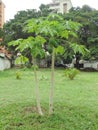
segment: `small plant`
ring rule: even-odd
[[[17,71],[16,74],[16,79],[21,79],[21,75],[20,71]]]
[[[33,64],[31,68],[34,70],[34,69],[38,70],[40,68],[36,65],[34,66]]]
[[[40,80],[47,80],[48,79],[47,76],[42,74],[40,78]]]
[[[75,77],[79,72],[80,71],[74,68],[69,68],[65,70],[65,76],[69,78],[71,80],[73,80]]]

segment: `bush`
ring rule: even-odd
[[[69,78],[71,80],[73,80],[79,72],[80,71],[74,68],[69,68],[65,70],[65,76]]]
[[[21,75],[20,71],[17,71],[16,74],[16,79],[21,79]]]

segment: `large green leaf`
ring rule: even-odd
[[[58,48],[54,48],[56,54],[59,54],[57,53],[62,54],[64,53],[64,48],[61,46],[56,47]]]
[[[61,37],[64,38],[68,39],[69,33],[69,31],[67,30],[65,30],[61,32]]]
[[[23,39],[17,39],[19,40],[12,41],[7,44],[10,46],[15,46],[20,45],[23,41]]]
[[[84,54],[89,53],[89,50],[87,49],[86,48],[84,45],[80,45],[76,43],[72,43],[74,44],[70,44],[70,46],[73,50],[75,54],[78,52],[82,54],[82,55],[86,55]]]
[[[24,56],[20,55],[22,56],[17,57],[15,61],[16,64],[24,64],[28,62],[28,58]]]

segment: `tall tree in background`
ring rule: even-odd
[[[83,45],[88,49],[90,50],[90,54],[83,58],[87,59],[91,59],[93,58],[98,59],[98,25],[98,11],[93,9],[90,7],[86,5],[85,4],[82,8],[78,7],[74,8],[71,9],[69,13],[63,15],[64,19],[67,20],[72,20],[72,21],[81,23],[83,25],[78,32],[78,37],[77,43]],[[15,15],[14,19],[12,19],[6,22],[4,26],[4,31],[3,40],[2,44],[6,46],[8,45],[6,44],[12,40],[15,40],[19,38],[27,38],[27,37],[32,35],[34,36],[35,34],[31,32],[28,33],[23,31],[23,27],[25,26],[25,21],[32,18],[46,17],[51,11],[47,5],[43,5],[43,3],[40,7],[40,10],[38,11],[34,9],[32,10],[20,11]],[[68,45],[63,44],[64,43],[63,41],[65,40],[61,39],[60,40],[60,41],[65,47],[65,50],[66,50],[66,46],[69,51],[70,52],[64,51],[66,52],[65,53],[61,58],[65,60],[66,61],[68,61],[69,57],[70,57],[69,63],[71,61],[72,57],[72,52],[70,46]],[[12,47],[9,49],[14,50],[14,48]]]
[[[4,36],[4,32],[2,28],[0,28],[0,44],[2,44],[3,38]]]
[[[39,13],[40,12],[42,17],[46,17],[52,12],[51,8],[50,10],[48,5],[41,4],[39,8],[40,9]]]
[[[21,38],[26,38],[32,34],[28,34],[28,33],[23,31],[24,25],[25,27],[25,22],[30,19],[33,18],[45,17],[48,16],[51,11],[47,5],[42,4],[41,6],[40,4],[40,10],[37,11],[36,9],[31,9],[20,11],[15,15],[13,19],[11,19],[5,23],[4,28],[4,39],[3,44],[7,46],[7,43],[13,40],[15,40]]]
[[[64,18],[68,20],[71,19],[73,21],[74,21],[78,22],[82,24],[82,26],[78,32],[78,38],[79,36],[78,42],[79,44],[84,45],[85,45],[86,48],[90,50],[90,51],[89,55],[88,55],[83,58],[88,59],[98,59],[98,39],[97,41],[98,37],[98,10],[96,10],[92,8],[87,5],[84,5],[81,9],[80,7],[72,8],[69,13],[64,15]]]

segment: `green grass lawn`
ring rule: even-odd
[[[50,116],[48,114],[48,102],[49,92],[50,82],[49,84],[50,78],[50,70],[48,69],[42,69],[38,71],[40,89],[41,103],[43,110],[45,115],[42,117],[39,116],[36,111],[35,93],[34,76],[33,71],[28,69],[29,70],[21,69],[21,78],[20,80],[16,80],[15,74],[17,70],[15,69],[11,69],[13,70],[8,70],[1,72],[0,70],[0,130],[98,130],[98,72],[80,72],[80,73],[74,80],[70,80],[63,76],[64,72],[64,70],[57,69],[55,72],[55,79],[54,100],[54,114]],[[45,79],[42,78],[43,74],[47,78]]]

